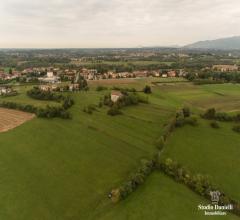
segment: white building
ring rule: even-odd
[[[119,91],[112,91],[111,94],[111,101],[113,102],[117,102],[119,98],[120,98],[124,95]]]
[[[11,93],[13,91],[12,88],[8,87],[0,87],[0,95],[3,95]]]
[[[47,78],[51,78],[55,76],[54,75],[53,72],[47,72]]]
[[[53,72],[47,72],[47,76],[45,77],[41,77],[37,79],[40,81],[46,83],[58,83],[60,80],[60,78],[56,76],[54,76]]]

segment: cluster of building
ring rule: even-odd
[[[13,71],[11,74],[7,73],[2,70],[0,70],[0,80],[10,80],[15,79],[21,76],[21,73],[17,71]]]
[[[213,65],[212,69],[216,71],[227,72],[232,72],[240,70],[238,69],[240,68],[236,65]]]
[[[95,69],[89,69],[83,68],[79,70],[73,69],[48,68],[47,68],[42,67],[40,68],[29,68],[22,71],[14,71],[10,74],[0,70],[0,80],[9,80],[19,78],[23,78],[26,82],[30,82],[33,80],[37,80],[43,83],[50,83],[54,84],[60,82],[61,80],[70,81],[74,80],[75,76],[79,73],[84,79],[89,80],[109,79],[128,78],[151,77],[149,76],[156,77],[171,77],[184,76],[183,70],[161,70],[147,71],[147,70],[128,72],[118,72],[109,71],[104,73],[100,73]]]
[[[171,69],[153,70],[154,71],[146,70],[137,71],[129,72],[117,72],[109,71],[104,73],[100,73],[95,69],[89,69],[85,68],[79,69],[71,69],[53,68],[49,68],[42,67],[38,68],[29,68],[22,71],[17,71],[13,70],[11,73],[7,73],[0,69],[0,80],[9,80],[19,78],[24,78],[26,82],[30,82],[32,80],[37,80],[40,82],[45,83],[56,84],[62,80],[69,81],[73,81],[76,75],[79,74],[85,79],[90,80],[109,79],[128,78],[153,77],[164,77],[162,78],[184,76],[187,74],[181,69],[175,70]],[[211,69],[214,71],[229,72],[238,71],[239,67],[236,65],[213,65],[212,68],[204,68],[207,69]]]

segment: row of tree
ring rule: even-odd
[[[43,100],[56,101],[60,102],[60,101],[64,100],[64,96],[60,94],[55,93],[50,91],[44,91],[39,88],[40,87],[33,87],[31,90],[27,91],[27,95],[32,98],[34,99]]]
[[[209,200],[211,199],[210,194],[211,191],[218,191],[221,193],[220,196],[219,204],[222,205],[227,205],[232,204],[233,206],[233,210],[230,210],[236,215],[240,216],[240,203],[232,199],[219,189],[211,183],[208,177],[208,176],[200,174],[195,174],[191,173],[188,169],[177,162],[169,158],[168,158],[163,161],[156,163],[157,168],[164,172],[167,175],[171,177],[178,182],[182,183],[189,187],[192,190],[202,196],[203,196]]]
[[[229,73],[225,72],[219,72],[205,71],[199,72],[198,70],[198,74],[197,74],[193,72],[187,74],[186,77],[187,79],[196,83],[197,84],[205,84],[222,83],[233,82],[240,83],[240,72],[233,72]]]
[[[205,119],[211,120],[224,121],[231,121],[240,122],[240,115],[239,113],[235,115],[230,115],[224,112],[217,112],[215,108],[210,108],[206,110],[205,113],[201,114],[201,117]]]
[[[155,168],[155,161],[153,160],[142,160],[141,163],[141,165],[136,172],[131,175],[131,177],[118,188],[116,189],[114,189],[110,192],[109,197],[113,202],[117,202],[121,200],[122,199],[124,199],[130,194],[137,189],[138,186],[144,183],[147,177]]]
[[[30,105],[26,105],[18,103],[12,102],[7,102],[3,101],[5,102],[0,103],[0,107],[18,110],[31,113],[35,113],[37,117],[50,118],[58,117],[60,118],[67,119],[71,118],[71,116],[69,112],[68,113],[64,107],[46,106],[46,108],[34,107],[36,106]]]

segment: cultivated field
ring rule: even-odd
[[[36,116],[33,114],[27,113],[19,111],[2,108],[0,108],[0,132],[5,132],[14,128],[18,126],[19,126],[27,121],[28,121],[34,118]]]

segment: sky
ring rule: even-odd
[[[183,45],[201,40],[208,40],[225,37],[240,35],[240,0],[0,0],[0,48],[93,48],[155,46]]]

